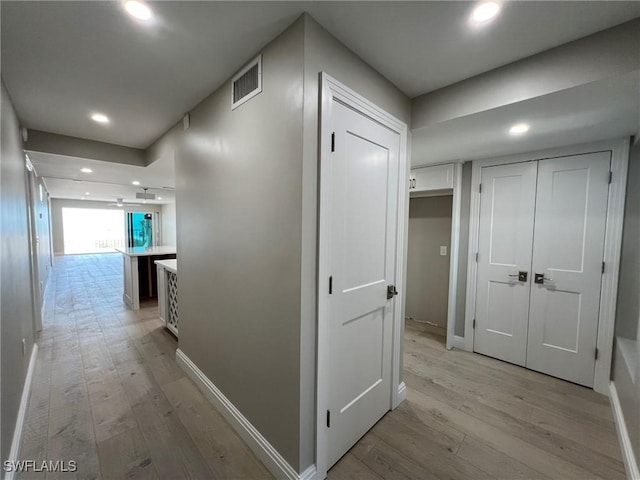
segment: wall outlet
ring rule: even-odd
[[[442,256],[446,256],[447,254],[447,246],[440,246],[440,255]]]

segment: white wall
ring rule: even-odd
[[[0,299],[1,311],[0,334],[1,346],[0,371],[1,409],[0,456],[3,461],[8,458],[29,361],[35,338],[33,299],[29,237],[27,185],[27,173],[20,130],[20,124],[3,81],[1,81],[1,107],[0,204],[0,248],[1,294]],[[26,345],[23,352],[23,340]]]
[[[637,51],[640,46],[640,18],[626,23],[526,58],[413,99],[412,121],[411,126],[413,130],[420,129],[441,122],[489,110],[593,82],[610,77],[640,70],[640,56]]]
[[[299,428],[300,354],[300,254],[303,61],[303,23],[299,21],[263,49],[262,93],[231,111],[231,81],[226,83],[191,110],[189,130],[172,129],[149,150],[155,159],[175,149],[176,186],[177,254],[180,264],[180,348],[295,469],[302,467],[299,462],[300,434]]]
[[[409,208],[407,280],[406,287],[407,293],[405,317],[410,317],[418,321],[430,323],[446,329],[447,323],[450,263],[451,230],[452,216],[452,196],[433,197],[411,198]],[[440,246],[447,246],[447,252],[445,256],[440,255]]]
[[[161,212],[162,240],[162,244],[174,246],[176,245],[176,207],[175,203],[162,205]]]

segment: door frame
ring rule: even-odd
[[[316,456],[317,478],[325,478],[328,471],[326,422],[325,413],[328,409],[330,384],[329,369],[330,351],[329,336],[327,280],[329,276],[328,254],[330,242],[329,229],[330,170],[327,161],[331,152],[331,128],[330,121],[333,101],[336,101],[372,119],[399,134],[399,159],[397,241],[395,268],[395,281],[399,293],[393,308],[392,343],[391,396],[389,400],[390,409],[396,408],[406,397],[406,388],[401,375],[401,362],[405,291],[405,230],[408,225],[406,209],[409,195],[408,184],[409,173],[407,161],[407,143],[408,129],[407,125],[325,73],[321,72],[321,79],[319,148],[320,160],[319,195],[318,266],[318,300],[316,405]]]
[[[455,326],[457,315],[458,283],[460,255],[460,238],[461,216],[462,172],[463,164],[457,161],[454,165],[454,172],[452,202],[452,214],[450,251],[449,281],[447,323],[446,350],[450,350],[454,347],[459,347],[464,340],[455,336]]]
[[[44,286],[41,282],[39,265],[40,259],[39,243],[36,217],[37,213],[37,199],[33,184],[37,184],[37,175],[34,167],[28,155],[25,152],[25,172],[28,207],[27,205],[28,230],[30,254],[30,272],[32,287],[32,302],[34,313],[34,320],[33,324],[35,333],[41,331],[43,327]]]
[[[622,238],[622,233],[629,155],[629,138],[611,140],[500,157],[472,161],[469,238],[465,321],[464,350],[473,351],[474,339],[473,323],[475,315],[477,271],[476,255],[478,251],[480,210],[480,194],[479,189],[482,168],[492,166],[533,161],[607,151],[611,151],[611,169],[613,176],[609,189],[604,252],[605,271],[602,277],[598,327],[597,346],[599,353],[596,360],[594,378],[594,390],[605,395],[609,395],[609,381],[613,349],[615,316]]]
[[[446,347],[447,351],[453,348],[464,348],[464,338],[460,336],[455,336],[455,325],[458,312],[457,302],[458,300],[458,287],[460,256],[460,243],[462,203],[462,177],[463,163],[460,161],[452,161],[448,162],[441,162],[411,165],[410,172],[416,169],[441,165],[453,165],[453,181],[451,193],[442,193],[442,190],[420,192],[420,194],[415,196],[410,196],[409,203],[411,198],[421,198],[437,196],[452,196],[451,222],[451,238],[449,248],[449,276],[448,289]]]

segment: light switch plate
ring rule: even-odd
[[[440,246],[440,255],[442,256],[446,256],[447,254],[447,246]]]

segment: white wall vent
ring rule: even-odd
[[[232,110],[236,108],[257,95],[262,92],[262,56],[260,54],[237,74],[232,79]]]

